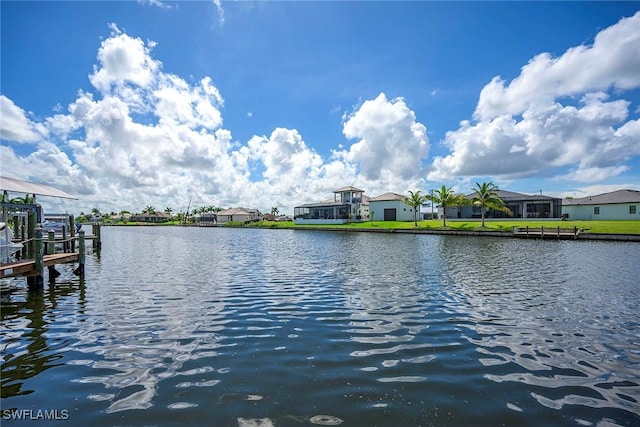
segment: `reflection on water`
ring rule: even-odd
[[[17,283],[24,284],[15,279],[6,280],[2,285],[0,300],[2,307],[0,311],[2,346],[0,356],[2,363],[1,379],[2,389],[2,398],[30,394],[36,390],[24,388],[23,380],[37,375],[50,368],[61,365],[62,353],[66,344],[66,338],[57,334],[55,330],[68,321],[66,318],[59,318],[57,310],[71,300],[77,301],[74,309],[79,316],[82,312],[82,304],[84,296],[84,286],[81,280],[77,279],[75,284],[69,284],[68,277],[58,278],[58,285],[53,291],[45,293],[29,293],[16,287]]]
[[[272,230],[213,229],[132,227],[104,229],[102,257],[88,257],[85,284],[64,270],[58,285],[39,294],[29,294],[14,282],[2,284],[2,408],[68,409],[72,419],[95,425],[162,425],[191,423],[195,425],[617,425],[628,426],[640,424],[640,312],[640,255],[635,244],[542,241],[436,236]]]

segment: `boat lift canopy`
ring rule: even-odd
[[[76,199],[78,198],[63,191],[47,185],[31,183],[32,182],[23,181],[8,177],[0,176],[0,191],[14,192],[21,193],[62,198],[78,200]]]

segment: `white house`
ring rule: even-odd
[[[261,215],[258,209],[249,209],[241,207],[237,207],[235,208],[231,208],[224,210],[219,211],[214,214],[216,219],[217,223],[222,224],[228,222],[241,222],[245,223],[250,222],[257,221],[261,219]]]
[[[511,211],[511,215],[503,212],[490,209],[485,213],[485,218],[505,218],[509,217],[516,218],[538,219],[547,218],[560,218],[563,204],[562,199],[538,194],[531,195],[502,190],[496,190],[494,193],[504,201],[506,207]],[[481,208],[470,203],[471,204],[460,206],[448,206],[446,209],[446,215],[447,219],[462,218],[481,218],[482,215]],[[478,194],[474,192],[466,195],[469,202]],[[438,206],[438,215],[442,218],[442,207]]]
[[[307,204],[294,207],[294,222],[297,224],[341,224],[351,222],[368,220],[369,214],[369,197],[363,195],[364,191],[355,187],[347,186],[333,191],[334,195],[333,199],[321,202]]]
[[[405,202],[406,196],[392,192],[388,192],[379,196],[371,198],[369,201],[369,210],[372,221],[414,221],[414,209]]]
[[[640,191],[623,189],[615,191],[587,197],[571,199],[563,199],[562,213],[570,219],[579,220],[640,220]]]

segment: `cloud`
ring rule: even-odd
[[[220,0],[212,0],[214,5],[215,5],[218,16],[218,18],[220,26],[224,26],[225,18],[224,11],[222,7],[222,1]]]
[[[0,95],[0,139],[21,143],[28,143],[38,141],[41,137],[35,129],[35,126],[27,116],[24,110],[14,104],[15,103],[4,95]]]
[[[347,138],[358,140],[348,150],[336,151],[334,155],[347,161],[357,164],[362,177],[367,180],[377,180],[387,173],[406,180],[423,175],[422,160],[427,157],[429,149],[429,140],[426,133],[426,127],[420,123],[416,121],[415,113],[409,109],[402,98],[387,100],[386,95],[382,92],[377,98],[363,102],[359,109],[347,117],[343,125],[343,133]]]
[[[114,24],[109,24],[112,31],[111,37],[103,41],[98,51],[98,57],[99,65],[94,66],[94,73],[89,76],[91,84],[103,94],[108,94],[113,90],[125,91],[148,85],[154,78],[160,67],[160,63],[150,58],[151,46],[146,45],[140,38],[133,38],[124,33]]]
[[[177,211],[184,210],[191,199],[191,206],[215,205],[225,207],[242,205],[267,210],[276,205],[284,212],[292,213],[295,205],[329,198],[332,190],[349,184],[361,186],[371,195],[416,188],[423,178],[422,160],[427,156],[429,145],[425,127],[416,121],[415,115],[401,98],[388,100],[384,94],[365,102],[343,122],[343,134],[356,142],[343,145],[326,160],[308,145],[298,130],[278,127],[267,135],[254,135],[245,142],[233,140],[231,131],[223,128],[224,99],[209,76],[190,82],[163,70],[163,64],[152,56],[154,43],[130,36],[111,23],[111,35],[101,43],[90,79],[94,91],[81,91],[66,108],[57,104],[50,117],[31,121],[23,110],[6,97],[1,97],[3,139],[34,143],[35,149],[26,154],[15,151],[9,146],[0,145],[4,171],[15,178],[50,183],[80,197],[76,210],[88,212],[95,207],[103,211],[138,210],[147,205],[162,209],[168,206]]]
[[[170,9],[173,7],[172,6],[160,0],[137,0],[137,3],[143,5],[153,6],[158,7],[164,9]]]
[[[538,55],[522,68],[520,75],[508,83],[497,76],[483,88],[474,115],[475,122],[463,121],[458,129],[446,133],[443,143],[451,150],[449,155],[435,157],[427,178],[431,180],[447,180],[453,177],[489,176],[507,178],[529,177],[544,174],[561,174],[562,179],[589,182],[606,179],[630,170],[624,163],[640,154],[640,148],[636,142],[640,136],[640,122],[629,118],[630,102],[622,98],[610,99],[640,86],[640,12],[600,32],[595,38],[593,45],[573,47],[556,59],[545,53]]]
[[[568,49],[561,57],[555,59],[548,53],[540,53],[521,69],[521,73],[507,85],[503,79],[497,76],[482,89],[474,117],[481,121],[489,120],[503,114],[518,115],[534,105],[542,102],[546,103],[559,97],[577,95],[614,88],[622,91],[640,86],[640,11],[631,17],[624,18],[616,24],[600,32],[596,37],[592,45],[582,45]]]

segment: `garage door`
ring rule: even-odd
[[[384,221],[396,221],[396,209],[394,208],[385,208],[384,211]]]

